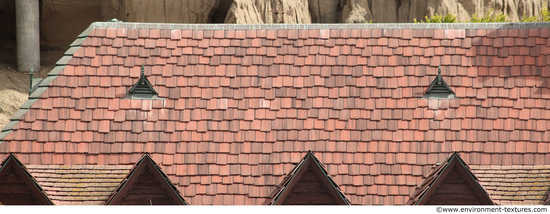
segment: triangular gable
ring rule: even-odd
[[[407,204],[412,205],[495,205],[488,194],[479,183],[477,178],[472,174],[468,167],[456,152],[435,168],[431,172],[424,181],[417,189]]]
[[[153,89],[152,85],[144,73],[144,66],[142,66],[141,69],[141,74],[140,78],[132,87],[129,91],[128,94],[127,98],[138,98],[136,99],[143,98],[153,98],[157,96],[159,94]]]
[[[273,205],[349,205],[350,203],[338,186],[331,178],[323,166],[310,150],[305,156],[285,178],[278,189],[276,189],[272,195],[271,200],[268,200],[268,204]]]
[[[37,183],[33,176],[29,173],[21,162],[11,153],[2,164],[0,170],[0,203],[3,205],[53,205],[52,201],[48,198],[42,188]]]
[[[179,192],[166,175],[154,161],[153,161],[147,153],[136,164],[131,170],[126,178],[121,183],[117,189],[112,193],[110,198],[106,201],[105,205],[188,205]]]
[[[443,79],[441,75],[441,66],[439,66],[438,70],[438,74],[436,78],[433,80],[428,89],[423,97],[423,98],[428,99],[451,99],[455,98],[455,94],[453,91]]]

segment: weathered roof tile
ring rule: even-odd
[[[243,192],[252,195],[232,200],[237,204],[262,202],[300,158],[300,153],[312,149],[331,173],[353,204],[403,204],[430,166],[443,159],[438,153],[458,151],[470,166],[541,164],[548,149],[546,128],[548,95],[545,83],[548,52],[546,47],[550,31],[546,28],[518,29],[350,29],[195,30],[128,28],[114,24],[105,28],[94,27],[73,46],[81,45],[58,63],[68,66],[56,68],[48,82],[43,84],[31,97],[39,101],[24,106],[28,111],[18,123],[15,119],[11,130],[2,132],[2,151],[20,153],[22,162],[37,164],[133,164],[140,156],[137,152],[150,151],[154,159],[167,167],[165,171],[189,200],[209,204],[226,203],[223,196],[236,196],[230,188],[213,188],[200,185],[201,180],[239,184]],[[121,100],[139,77],[139,68],[142,64],[161,100]],[[443,78],[459,99],[449,101],[420,99],[437,73],[436,68],[441,65]],[[51,194],[54,200],[77,200],[76,196]],[[503,196],[493,200],[499,204],[518,203]],[[539,204],[544,199],[522,197],[525,203]],[[79,195],[78,202],[95,203]],[[361,179],[361,175],[370,188],[359,185]],[[210,177],[198,178],[196,173],[207,173]],[[238,171],[226,165],[239,163]],[[488,174],[481,169],[473,172],[484,176]],[[264,180],[242,178],[262,176]],[[157,145],[145,142],[163,141]],[[199,170],[196,163],[206,167]]]

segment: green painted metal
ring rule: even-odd
[[[438,75],[433,81],[430,85],[428,89],[423,97],[425,99],[453,99],[455,98],[455,94],[451,88],[449,86],[443,79],[441,75],[441,66],[439,66],[438,71]]]
[[[144,73],[144,65],[142,65],[140,78],[133,87],[129,90],[128,95],[130,95],[130,98],[153,98],[153,97],[158,95],[158,93],[156,92],[147,78]]]

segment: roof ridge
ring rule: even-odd
[[[544,22],[519,23],[515,22],[507,23],[375,23],[353,24],[337,23],[339,24],[324,24],[320,23],[312,24],[215,24],[187,24],[165,23],[150,23],[128,22],[93,22],[85,32],[91,29],[100,27],[113,28],[122,28],[137,29],[141,28],[158,29],[170,29],[193,30],[276,30],[280,29],[282,30],[295,29],[299,30],[314,29],[397,29],[521,29],[544,28],[550,28],[550,23]]]

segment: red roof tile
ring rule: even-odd
[[[394,29],[322,29],[214,30],[179,30],[176,24],[173,29],[139,29],[122,24],[108,23],[88,34],[66,65],[55,68],[62,72],[51,74],[52,83],[44,86],[22,108],[27,112],[21,114],[0,134],[2,154],[16,152],[24,164],[88,164],[129,165],[135,163],[144,151],[149,152],[191,204],[262,204],[283,179],[284,174],[299,162],[302,153],[312,150],[327,169],[352,204],[403,204],[433,164],[444,159],[439,153],[459,152],[469,166],[545,164],[548,147],[548,109],[547,68],[549,31],[545,28],[517,29]],[[436,76],[438,65],[442,65],[442,77],[459,99],[446,101],[420,99]],[[124,98],[140,76],[140,65],[145,65],[145,74],[159,95],[156,100],[133,100]],[[360,185],[361,175],[369,188]],[[225,196],[235,197],[233,201],[225,200]]]

